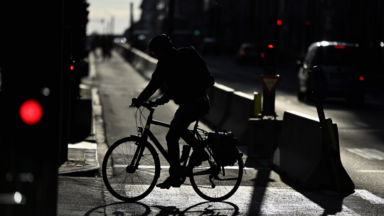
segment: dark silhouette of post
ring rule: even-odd
[[[168,9],[168,35],[171,39],[172,41],[174,34],[173,36],[174,30],[174,7],[175,3],[174,5],[174,0],[170,0],[169,2]]]
[[[265,19],[266,23],[266,30],[267,36],[264,43],[265,56],[264,61],[264,70],[263,75],[269,75],[273,76],[276,75],[275,55],[276,45],[276,32],[277,10],[277,3],[274,1],[268,1],[265,10],[267,11]],[[275,90],[270,95],[263,87],[263,116],[272,116],[276,117],[275,108]]]
[[[133,3],[130,3],[130,24],[129,39],[131,45],[133,45],[134,41],[133,36],[134,38],[134,29],[133,14]]]

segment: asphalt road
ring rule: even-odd
[[[378,124],[380,118],[374,115],[381,116],[379,104],[368,104],[363,107],[356,107],[350,106],[340,101],[326,103],[326,116],[331,118],[339,124],[340,130],[341,156],[344,164],[356,185],[356,193],[344,198],[328,192],[313,190],[307,190],[277,174],[268,168],[264,162],[244,157],[246,167],[242,183],[236,194],[224,202],[208,202],[199,197],[187,183],[179,189],[162,190],[155,188],[150,195],[136,203],[124,203],[112,196],[105,187],[101,177],[79,177],[59,176],[59,187],[58,215],[240,215],[384,215],[384,196],[380,177],[384,174],[381,170],[382,160],[374,159],[367,159],[349,150],[369,148],[384,152],[381,144],[380,127],[372,128],[373,124]],[[114,51],[112,59],[108,61],[96,60],[96,81],[93,86],[98,88],[100,99],[103,109],[103,120],[105,128],[106,142],[109,147],[117,140],[132,134],[137,134],[135,117],[136,109],[129,108],[131,99],[139,94],[148,82],[141,76]],[[233,62],[224,59],[222,65],[215,65],[214,60],[207,59],[208,64],[217,82],[247,93],[261,90],[261,85],[258,81],[258,77],[261,73],[261,69],[254,66],[237,67]],[[283,78],[281,85],[283,90],[285,85],[287,90],[277,92],[276,110],[281,119],[284,110],[290,109],[316,116],[316,112],[313,105],[299,102],[295,98],[294,87],[291,87],[289,80],[294,81],[294,75],[286,70],[287,79],[281,72]],[[171,102],[163,106],[156,108],[154,118],[161,121],[170,122],[178,106]],[[167,129],[154,126],[150,128],[165,148],[165,136]],[[161,172],[160,182],[167,176],[168,170],[164,168]],[[366,110],[364,122],[359,114],[361,109]],[[160,154],[161,165],[168,165]],[[357,121],[370,126],[366,127],[361,124],[352,124]],[[201,123],[203,129],[212,130]],[[184,145],[182,140],[179,145]]]
[[[365,106],[359,106],[349,102],[344,99],[330,98],[324,101],[323,105],[324,107],[326,118],[330,118],[338,125],[341,151],[341,158],[344,166],[352,178],[357,188],[361,188],[366,189],[379,196],[384,198],[384,127],[383,123],[384,115],[384,103],[382,103],[382,98],[384,91],[380,91],[376,89],[370,89],[368,85]],[[251,64],[240,66],[237,65],[234,59],[229,58],[224,60],[214,56],[204,56],[207,62],[211,73],[215,76],[216,82],[246,93],[251,94],[254,92],[262,92],[262,85],[259,78],[263,71],[261,67]],[[283,119],[283,114],[285,110],[292,110],[306,114],[314,117],[318,117],[315,104],[311,102],[306,102],[298,101],[297,96],[297,89],[298,83],[296,70],[281,68],[277,68],[277,74],[280,74],[281,80],[277,88],[275,106],[278,119]]]

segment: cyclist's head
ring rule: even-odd
[[[172,48],[172,43],[170,39],[167,35],[163,34],[162,34],[155,37],[150,41],[149,46],[149,50],[150,52],[154,52],[156,55],[156,51],[162,50],[160,51],[166,51]]]

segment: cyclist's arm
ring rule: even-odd
[[[164,94],[162,95],[161,99],[166,103],[167,103],[172,99],[172,95],[170,91],[168,91],[167,87],[166,90]],[[166,85],[165,86],[166,88]]]
[[[159,66],[157,66],[157,67],[153,74],[152,75],[151,81],[148,84],[138,97],[139,100],[141,101],[145,101],[149,99],[164,82],[165,81],[165,77],[159,68]]]

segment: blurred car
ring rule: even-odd
[[[246,63],[254,63],[261,64],[264,56],[264,54],[259,47],[251,43],[242,43],[236,55],[237,60],[237,64],[240,65]]]
[[[362,56],[358,44],[322,41],[313,43],[310,45],[306,54],[305,59],[299,70],[298,75],[299,84],[298,89],[298,99],[301,100],[305,99],[310,101],[312,98],[308,76],[308,73],[311,68],[316,65],[322,68],[326,75],[328,82],[328,92],[327,97],[342,97],[362,103],[364,102],[365,83],[365,74],[363,69],[362,71]]]

